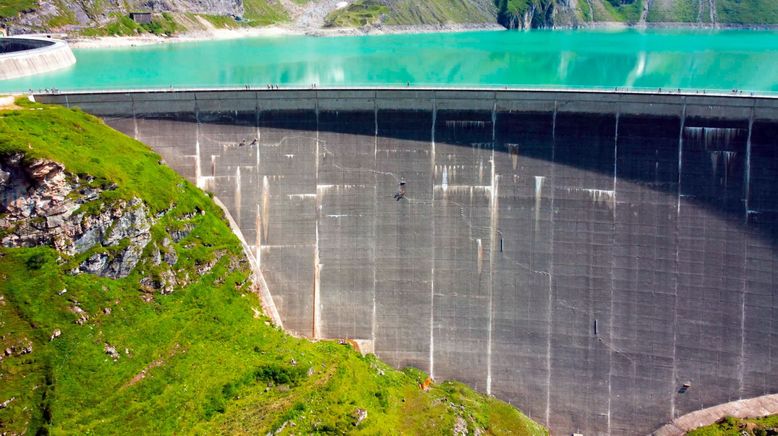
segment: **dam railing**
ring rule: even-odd
[[[19,92],[30,94],[111,94],[177,92],[232,91],[343,91],[347,90],[360,91],[399,91],[403,90],[424,91],[487,91],[530,92],[582,94],[602,94],[684,96],[743,97],[753,97],[778,99],[778,91],[759,91],[736,89],[711,89],[654,87],[650,88],[614,86],[586,87],[526,86],[520,86],[507,84],[499,85],[447,86],[438,84],[413,84],[381,85],[350,85],[304,86],[292,84],[248,84],[241,86],[227,86],[223,87],[205,86],[130,88],[117,87],[67,89],[59,89],[55,87],[31,89]]]

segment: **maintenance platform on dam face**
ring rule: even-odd
[[[615,434],[649,433],[683,414],[724,402],[778,392],[778,98],[559,91],[424,90],[413,89],[251,90],[86,93],[36,96],[40,101],[77,106],[155,148],[174,169],[224,201],[250,243],[286,328],[311,337],[363,339],[382,358],[396,366],[414,365],[438,378],[456,378],[514,404],[556,433]],[[397,201],[400,180],[405,182],[405,195]]]

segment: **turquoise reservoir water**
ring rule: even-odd
[[[265,86],[269,83],[307,87],[316,82],[319,86],[404,85],[465,86],[678,88],[758,91],[763,92],[778,91],[778,33],[757,31],[581,31],[479,32],[338,37],[289,36],[171,44],[109,49],[76,49],[77,64],[67,70],[18,80],[0,82],[0,92],[56,87],[61,90],[140,88]]]

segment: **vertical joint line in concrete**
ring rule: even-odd
[[[434,368],[434,296],[435,288],[434,284],[435,268],[434,254],[435,236],[435,220],[433,215],[432,224],[432,235],[433,255],[430,282],[430,316],[429,327],[430,331],[429,360],[429,373],[431,378],[435,379]],[[435,199],[434,190],[434,166],[436,157],[435,144],[435,133],[437,114],[437,105],[435,93],[433,91],[432,109],[431,144],[431,163],[430,174],[433,179],[431,185],[432,195],[433,212]]]
[[[745,181],[745,197],[744,201],[746,213],[745,214],[746,223],[748,222],[750,210],[750,183],[751,161],[752,135],[755,107],[754,109],[755,101],[752,105],[749,118],[747,142],[746,144]]]
[[[196,99],[196,95],[195,93],[194,108],[194,113],[196,122],[195,125],[196,130],[195,132],[196,136],[195,153],[195,180],[197,188],[204,189],[204,183],[202,179],[201,164],[200,142],[201,132],[201,125],[200,119],[199,106]]]
[[[746,294],[748,287],[747,273],[744,277],[741,290],[740,327],[740,355],[738,365],[739,399],[743,399],[744,389],[745,353],[745,314],[746,316],[745,303]],[[751,160],[752,136],[753,124],[755,108],[755,100],[751,108],[749,119],[748,133],[746,146],[745,191],[745,225],[747,226],[749,221],[750,205],[750,182]],[[747,237],[744,248],[746,260],[749,255],[748,251],[749,245]]]
[[[558,105],[558,100],[554,100],[554,107],[552,119],[552,140],[555,141],[556,137],[555,133]],[[552,145],[552,155],[553,153],[553,143]]]
[[[552,130],[551,159],[552,165],[551,182],[552,190],[551,188],[550,225],[550,255],[551,261],[549,267],[547,304],[547,321],[546,325],[548,329],[547,341],[546,384],[546,398],[545,423],[549,426],[551,410],[550,404],[551,398],[551,387],[552,371],[551,350],[553,329],[552,325],[553,321],[553,289],[554,267],[554,241],[555,189],[552,188],[555,184],[554,172],[555,156],[555,145],[556,139],[555,130],[557,114],[558,102],[556,99],[554,105]]]
[[[313,270],[314,270],[313,285],[312,331],[312,338],[319,338],[320,322],[320,275],[319,230],[319,216],[320,218],[319,208],[321,200],[318,189],[316,189],[316,198],[314,204],[315,230],[314,261]],[[315,180],[314,187],[318,186],[319,180],[319,157],[320,137],[318,92],[315,91],[315,97],[316,135],[315,150]]]
[[[487,355],[487,370],[486,391],[487,395],[491,395],[492,375],[492,364],[493,314],[494,310],[493,295],[494,268],[496,239],[498,220],[498,185],[499,177],[496,173],[495,151],[493,142],[491,157],[491,181],[490,204],[490,241],[489,264],[488,306]]]
[[[256,154],[256,176],[257,183],[259,183],[260,159],[260,148],[261,136],[260,123],[261,119],[260,110],[259,95],[260,94],[256,93],[255,104],[255,114]]]
[[[680,220],[682,185],[683,140],[684,135],[686,111],[687,112],[686,97],[682,97],[683,105],[681,117],[678,145],[677,203],[676,214],[676,233],[675,274],[673,308],[673,331],[672,354],[673,365],[672,366],[672,377],[670,385],[670,391],[671,399],[670,406],[671,420],[675,419],[675,404],[677,377],[677,342],[678,320],[677,316],[678,296],[680,273],[679,267],[680,259]]]
[[[493,150],[494,150],[496,143],[496,118],[497,114],[496,112],[497,106],[496,93],[495,95],[495,99],[493,103],[492,113],[491,117],[492,123],[492,146]]]
[[[256,144],[255,157],[256,159],[255,178],[257,185],[261,186],[263,190],[262,195],[264,199],[265,178],[262,178],[260,172],[261,157],[260,152],[261,135],[260,124],[261,119],[260,110],[259,93],[255,93],[255,122]],[[255,248],[255,255],[258,267],[261,272],[261,255],[262,233],[262,220],[267,218],[264,217],[261,205],[266,202],[257,201],[255,224],[256,229]]]
[[[373,251],[373,287],[371,321],[371,338],[373,342],[373,349],[375,350],[377,320],[377,304],[376,300],[377,270],[378,264],[376,260],[377,256],[377,220],[378,210],[377,206],[378,200],[377,188],[379,180],[377,171],[378,169],[377,155],[378,135],[378,117],[377,98],[374,98],[374,160],[373,164],[374,168],[373,176],[374,180],[373,217],[373,241],[372,245]],[[377,96],[377,92],[373,95]]]
[[[136,110],[135,101],[134,95],[130,94],[130,99],[132,112],[133,122],[133,132],[134,138],[135,140],[139,140],[139,132],[137,118]],[[65,96],[67,102],[67,95],[66,97]]]
[[[265,180],[268,180],[260,175],[261,156],[260,152],[261,148],[261,134],[260,125],[261,117],[259,97],[259,93],[255,92],[255,132],[256,136],[255,165],[255,178],[257,185],[262,187],[262,198],[264,199]],[[255,248],[255,255],[258,267],[261,272],[261,262],[262,226],[262,220],[267,218],[263,214],[262,207],[267,201],[257,201],[255,224],[256,229]]]
[[[620,119],[620,106],[617,106],[616,116],[615,120],[613,164],[613,191],[612,204],[613,202],[612,212],[613,216],[611,237],[615,239],[610,242],[615,246],[616,224],[617,192],[618,158],[619,127]],[[608,349],[609,367],[608,384],[607,419],[607,433],[611,434],[612,396],[613,368],[613,349],[611,345]],[[615,257],[611,253],[611,261],[610,304],[608,318],[608,336],[607,340],[612,344],[613,332],[614,290],[614,277],[613,272],[615,269]]]
[[[492,129],[491,176],[490,211],[489,283],[488,288],[488,310],[487,365],[486,390],[487,395],[491,395],[492,377],[492,355],[494,304],[493,305],[494,283],[494,270],[496,238],[498,222],[498,176],[496,173],[496,155],[495,151],[496,145],[496,113],[497,103],[496,92],[491,115]]]
[[[237,218],[237,221],[240,225],[241,221],[242,198],[241,191],[241,177],[240,164],[236,168],[235,179],[234,183],[235,183],[234,199],[235,203],[235,214]]]

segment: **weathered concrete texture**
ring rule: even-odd
[[[778,100],[763,98],[561,92],[410,90],[319,90],[77,94],[41,96],[44,100],[79,106],[154,147],[176,170],[223,200],[252,248],[286,327],[305,336],[356,338],[393,365],[421,367],[437,378],[457,378],[508,401],[550,426],[553,433],[620,434],[647,433],[686,413],[725,402],[778,391],[778,256]]]
[[[731,416],[739,418],[756,418],[776,414],[778,413],[778,394],[774,394],[735,401],[700,410],[678,417],[671,423],[661,427],[652,434],[655,436],[680,436],[691,430],[712,424],[724,417]]]
[[[27,37],[25,38],[0,38],[0,80],[10,79],[48,72],[68,67],[75,64],[76,60],[68,45],[64,41],[48,39]]]

